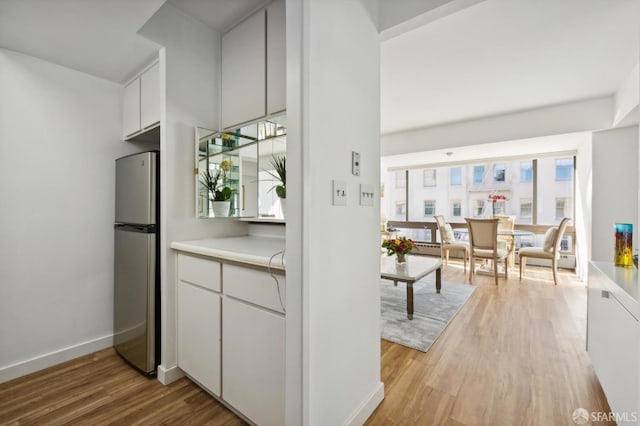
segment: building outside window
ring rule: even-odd
[[[457,185],[461,185],[462,183],[462,168],[460,167],[451,167],[450,172],[450,185],[454,186]]]
[[[571,200],[567,198],[556,198],[555,207],[555,212],[556,210],[555,216],[556,220],[560,220],[565,217],[571,217],[570,211],[571,209]]]
[[[402,201],[397,201],[395,205],[395,215],[405,215],[406,213],[406,203]]]
[[[432,169],[424,169],[423,172],[423,186],[426,187],[435,187],[436,185],[436,169],[434,168]]]
[[[522,161],[524,162],[520,162],[520,182],[524,183],[528,183],[532,182],[533,174],[533,166],[532,161]]]
[[[451,202],[451,216],[454,217],[460,217],[462,216],[462,212],[461,201],[457,200]]]
[[[395,174],[395,187],[398,188],[405,188],[406,186],[406,175],[405,171],[396,171]]]
[[[473,201],[473,216],[476,217],[482,217],[484,213],[485,204],[485,200],[481,200],[477,199]]]
[[[494,167],[494,182],[505,182],[505,165],[503,164],[496,164]]]
[[[532,199],[530,198],[521,198],[520,201],[520,216],[523,217],[527,218],[532,217],[533,210],[532,203]]]
[[[482,183],[484,179],[484,166],[474,166],[473,171],[473,182],[477,184],[478,183]]]
[[[427,217],[433,216],[437,213],[435,213],[435,208],[436,204],[435,200],[425,200],[423,204],[424,208],[424,216]]]
[[[573,176],[573,158],[562,158],[560,159],[556,159],[555,163],[556,163],[555,167],[556,171],[556,181],[563,181],[572,180]]]

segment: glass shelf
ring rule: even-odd
[[[286,154],[286,117],[283,115],[249,124],[238,129],[220,132],[196,127],[196,212],[198,217],[214,217],[211,192],[202,184],[203,174],[209,171],[214,177],[221,168],[226,171],[220,181],[221,186],[228,186],[232,192],[228,217],[257,217],[267,214],[282,218],[280,204],[272,188],[277,184],[268,172],[273,168],[272,159]]]

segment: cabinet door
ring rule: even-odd
[[[124,88],[123,105],[123,132],[125,137],[134,133],[140,130],[140,79],[136,79]]]
[[[218,397],[221,390],[220,376],[221,364],[221,333],[221,297],[217,294],[201,287],[180,281],[178,285],[178,366],[193,379]]]
[[[141,92],[140,96],[141,108],[141,128],[146,128],[159,122],[160,120],[160,81],[159,62],[146,71],[140,78],[141,84]]]
[[[261,10],[250,17],[224,35],[222,39],[222,49],[221,126],[226,128],[264,116],[266,112],[266,68],[265,57],[266,53],[265,10]]]
[[[255,423],[263,426],[284,424],[285,394],[285,317],[226,297],[223,300],[223,399]]]
[[[285,0],[278,0],[267,6],[267,114],[277,113],[286,109],[286,43]]]

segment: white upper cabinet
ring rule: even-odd
[[[144,129],[156,124],[160,121],[160,78],[159,63],[157,63],[147,70],[140,78],[141,91],[140,96],[140,102],[141,106],[140,110],[141,118],[141,124],[140,128]]]
[[[267,68],[266,72],[267,78],[267,114],[269,115],[286,110],[286,29],[285,0],[278,0],[267,6]]]
[[[285,0],[275,0],[264,9],[255,13],[222,36],[221,119],[221,128],[228,129],[270,115],[286,110],[286,27]]]
[[[221,124],[223,128],[228,128],[266,115],[266,79],[265,75],[266,65],[266,29],[265,10],[260,10],[224,35],[222,39],[222,51]]]
[[[125,86],[123,100],[123,129],[124,139],[131,139],[148,129],[156,126],[160,121],[160,82],[159,63],[158,62]]]
[[[124,88],[123,107],[123,132],[125,137],[135,133],[140,130],[140,79],[135,79]]]

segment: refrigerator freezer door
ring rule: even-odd
[[[152,233],[130,232],[116,228],[115,233],[115,268],[114,313],[114,346],[117,351],[134,366],[143,372],[150,373],[155,369],[155,331],[154,327],[155,309],[155,255],[156,235]]]
[[[155,224],[156,218],[156,180],[157,152],[145,152],[121,158],[116,161],[116,223],[151,224]]]

